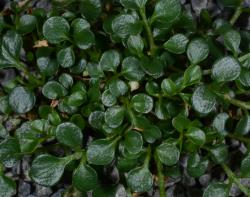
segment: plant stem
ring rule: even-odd
[[[226,173],[229,179],[233,181],[238,187],[245,195],[250,196],[250,190],[246,187],[243,185],[242,185],[240,181],[228,166],[224,164],[221,164],[222,167]]]
[[[159,191],[160,197],[166,197],[165,185],[164,176],[162,172],[163,170],[163,166],[159,159],[157,152],[156,151],[154,155],[155,159],[157,168],[158,175],[158,179]]]
[[[20,62],[18,65],[18,68],[27,76],[29,80],[36,83],[36,84],[40,84],[40,80],[38,80],[35,76],[30,73],[24,64]]]
[[[227,94],[225,94],[224,96],[223,94],[223,99],[224,99],[232,104],[245,110],[250,110],[250,102],[246,102],[235,99],[231,97]]]
[[[150,144],[147,149],[147,153],[144,163],[144,167],[148,167],[147,168],[149,167],[149,163],[151,158],[151,149]]]
[[[143,22],[147,35],[150,47],[150,55],[154,55],[155,53],[156,48],[157,50],[157,46],[155,45],[153,35],[148,22],[146,15],[145,6],[143,9],[142,7],[139,11],[142,18]]]
[[[245,143],[250,144],[250,138],[248,138],[241,136],[229,133],[226,135],[231,138]]]
[[[230,20],[230,24],[233,25],[234,25],[238,18],[239,18],[243,11],[242,6],[242,1],[241,3],[237,8],[235,11],[235,12]]]

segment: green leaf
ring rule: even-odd
[[[66,96],[67,92],[67,90],[59,83],[55,81],[50,81],[48,82],[43,86],[42,91],[43,95],[49,99],[56,99]]]
[[[124,107],[116,106],[108,108],[104,115],[105,121],[109,127],[113,128],[117,128],[118,127],[122,124],[124,117]]]
[[[55,185],[60,179],[62,176],[64,172],[65,167],[70,161],[69,159],[65,158],[59,158],[51,155],[45,154],[41,154],[33,160],[31,168],[29,174],[33,181],[37,182],[36,183],[47,187]]]
[[[8,31],[3,37],[2,41],[0,58],[1,62],[0,63],[0,68],[9,67],[20,67],[19,62],[19,58],[22,46],[23,46],[23,42],[22,38],[17,32],[13,31]]]
[[[105,139],[99,139],[90,143],[87,150],[87,159],[90,164],[99,165],[106,165],[110,164],[113,160],[115,155],[116,141],[112,141]]]
[[[212,78],[218,82],[226,82],[233,81],[238,78],[241,72],[241,68],[239,62],[235,59],[233,57],[227,56],[218,60],[213,64],[212,71]]]
[[[116,70],[120,63],[120,55],[118,51],[114,50],[110,50],[108,51],[107,51],[103,53],[99,63],[102,69],[106,71],[110,71],[114,72]]]
[[[140,81],[145,75],[145,74],[141,68],[141,63],[137,58],[133,57],[127,57],[123,60],[122,65],[122,73],[124,77],[128,80],[133,81]]]
[[[86,126],[86,122],[84,118],[83,118],[81,114],[73,114],[75,115],[71,116],[70,121],[80,128],[82,131]]]
[[[134,9],[141,8],[141,9],[144,8],[145,4],[146,5],[147,0],[120,0],[121,4],[126,8],[130,9]]]
[[[143,137],[145,140],[147,142],[152,144],[153,143],[157,140],[161,138],[162,136],[161,130],[156,126],[154,125],[144,125],[146,126],[142,128],[144,129],[142,133]]]
[[[180,155],[180,151],[178,149],[174,144],[166,143],[162,143],[161,145],[156,148],[156,151],[160,161],[164,164],[168,166],[171,166],[176,164],[179,160]]]
[[[213,121],[212,126],[213,124],[213,126],[218,132],[219,133],[222,135],[225,135],[227,132],[226,128],[226,124],[229,119],[229,115],[226,113],[221,113],[217,114]]]
[[[96,129],[101,129],[104,122],[104,112],[100,111],[93,111],[95,112],[91,112],[91,114],[89,116],[88,121],[91,126]]]
[[[184,87],[190,86],[196,84],[200,82],[202,78],[202,72],[200,66],[196,65],[192,65],[190,66],[186,69],[184,73],[183,84]]]
[[[77,47],[81,49],[85,50],[89,48],[93,45],[95,44],[95,37],[93,33],[93,32],[88,29],[83,29],[85,30],[78,31],[74,31],[73,37],[74,39],[74,41]]]
[[[202,197],[215,197],[213,196],[222,197],[228,197],[229,193],[229,188],[226,184],[217,182],[213,183],[210,183],[206,189],[205,190]]]
[[[9,114],[11,112],[11,108],[9,104],[9,100],[8,96],[1,96],[0,99],[0,113],[7,114]]]
[[[73,184],[78,190],[82,192],[86,192],[90,190],[92,190],[96,188],[98,184],[98,177],[96,171],[90,166],[86,164],[80,164],[76,170],[75,170],[73,174],[72,181]]]
[[[119,184],[117,185],[100,186],[96,188],[95,189],[92,193],[93,197],[98,197],[102,196],[103,197],[112,197],[117,196],[115,197],[122,196],[126,196],[127,194],[127,193],[123,185]]]
[[[162,91],[165,95],[172,96],[176,95],[178,92],[179,91],[177,85],[176,87],[176,83],[174,83],[169,77],[168,79],[164,79],[161,84],[161,87]]]
[[[11,92],[9,96],[9,103],[11,107],[15,112],[20,114],[28,112],[34,107],[36,101],[36,97],[35,97],[34,93],[28,90],[24,87],[20,86],[16,87],[11,91]]]
[[[209,162],[208,160],[204,160],[202,161],[199,155],[200,154],[195,153],[193,154],[192,154],[188,157],[187,166],[187,171],[190,176],[197,178],[204,174],[207,169]]]
[[[181,133],[185,130],[188,129],[191,123],[191,121],[185,116],[181,114],[179,114],[179,115],[174,118],[173,117],[172,123],[173,127],[179,132]]]
[[[56,137],[59,142],[74,149],[75,148],[80,148],[82,144],[83,136],[82,132],[80,128],[74,124],[69,122],[65,122],[57,126],[56,131]]]
[[[188,58],[193,65],[197,64],[201,62],[207,58],[209,54],[209,47],[205,40],[201,38],[197,38],[192,40],[191,41],[188,45],[187,50],[187,54]]]
[[[241,175],[244,177],[248,177],[249,179],[250,175],[250,154],[248,155],[242,160],[241,165],[241,169],[240,167]]]
[[[237,124],[235,130],[236,133],[242,135],[247,135],[250,131],[250,116],[248,115],[246,115],[242,117]]]
[[[172,36],[168,41],[163,44],[165,45],[163,45],[165,49],[172,53],[177,54],[181,54],[185,52],[186,51],[186,47],[189,41],[187,37],[185,35],[181,34],[176,34]]]
[[[115,96],[111,93],[109,89],[105,90],[102,94],[102,102],[105,106],[110,107],[116,104],[117,100]]]
[[[234,30],[230,30],[225,33],[224,33],[223,37],[224,39],[224,43],[227,49],[231,51],[234,54],[238,54],[239,50],[240,43],[241,41],[241,37],[239,33],[240,32],[238,32]]]
[[[39,50],[40,51],[42,50],[40,49],[38,49],[37,54],[38,54],[37,57],[37,65],[41,73],[47,76],[51,76],[56,73],[57,70],[59,66],[57,61],[56,58],[53,57],[53,58],[49,56],[50,55],[46,53],[48,52],[40,52],[41,54],[39,54]]]
[[[87,19],[92,20],[96,20],[97,18],[101,13],[102,9],[102,5],[100,0],[82,0],[80,2],[79,1],[80,11]]]
[[[125,137],[124,144],[125,148],[129,153],[134,154],[138,154],[142,149],[143,143],[143,139],[140,133],[132,130],[131,130],[127,132],[124,137]]]
[[[74,92],[70,95],[68,96],[66,100],[67,104],[71,106],[75,106],[77,107],[82,105],[87,99],[87,93],[83,91],[77,91],[75,92]]]
[[[149,58],[145,56],[144,56],[142,60],[141,66],[145,73],[146,73],[156,79],[160,77],[164,74],[164,68],[165,64],[164,61],[159,58]],[[153,65],[155,66],[152,66]]]
[[[112,80],[109,84],[109,89],[112,95],[116,97],[118,97],[126,94],[128,90],[128,87],[126,83],[122,80],[118,79],[116,79]]]
[[[70,47],[66,47],[68,48],[61,49],[57,54],[57,60],[60,65],[64,68],[68,68],[74,65],[75,63],[75,57],[73,49]]]
[[[138,57],[142,56],[144,47],[144,43],[142,37],[139,35],[132,35],[128,38],[127,43],[127,47],[131,53],[138,56]]]
[[[139,94],[134,95],[131,100],[131,104],[132,106],[135,110],[136,111],[140,113],[149,113],[153,108],[153,99],[149,96],[143,93],[139,93]]]
[[[55,17],[52,17],[47,20],[46,21],[43,26],[43,34],[44,36],[50,43],[55,44],[59,44],[59,43],[68,39],[68,35],[70,30],[70,27],[67,21],[63,18],[58,16],[53,16]]]
[[[14,181],[10,178],[4,175],[0,175],[0,188],[1,194],[0,192],[0,197],[9,197],[13,196],[16,192],[16,185],[15,181]]]
[[[201,129],[194,127],[190,127],[187,132],[186,135],[190,141],[191,141],[195,144],[199,146],[202,146],[206,141],[206,136],[204,132],[204,131],[201,130]]]
[[[250,87],[250,69],[247,69],[243,67],[241,67],[241,71],[240,75],[238,79],[241,84],[246,87]]]
[[[19,22],[17,26],[18,31],[23,34],[29,33],[33,31],[36,27],[37,23],[37,20],[35,16],[27,14],[21,16]]]
[[[164,0],[160,0],[156,3],[153,15],[151,20],[154,21],[155,21],[160,24],[162,24],[168,28],[169,27],[179,19],[181,14],[181,5],[179,0],[167,0],[169,1]]]
[[[122,14],[115,17],[112,22],[112,29],[115,34],[116,35],[120,38],[122,39],[126,39],[127,38],[131,35],[136,35],[140,33],[142,28],[142,26],[139,22],[137,18],[133,15],[126,14]]]
[[[216,98],[211,92],[208,88],[203,85],[198,87],[197,87],[194,92],[192,96],[192,105],[195,111],[202,114],[207,114],[211,112],[215,107],[216,103]]]
[[[21,158],[22,157],[21,154],[18,140],[15,138],[14,138],[11,137],[4,140],[0,143],[0,161],[6,166],[4,167],[9,167],[9,168],[14,166]]]
[[[210,150],[212,158],[214,162],[219,164],[223,163],[227,160],[228,156],[228,147],[226,145],[222,144],[220,145],[216,145],[216,146],[211,148]]]
[[[157,83],[153,81],[148,81],[146,84],[145,88],[147,93],[152,96],[155,96],[159,94],[160,93],[160,89],[158,83]]]
[[[134,192],[146,192],[150,190],[152,188],[153,184],[153,177],[151,173],[146,166],[141,166],[143,167],[138,167],[132,170],[128,173],[127,180],[128,187]]]
[[[66,88],[69,88],[73,86],[73,81],[74,83],[73,78],[70,74],[64,73],[62,73],[59,77],[58,81]]]
[[[88,63],[87,65],[87,69],[86,69],[89,75],[93,78],[99,78],[104,77],[104,73],[100,65],[101,64],[90,62],[92,63]]]

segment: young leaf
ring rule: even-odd
[[[192,104],[194,109],[198,112],[202,114],[207,114],[211,112],[214,108],[216,104],[216,99],[214,95],[212,94],[208,88],[202,85],[202,86],[197,87],[194,92],[192,96]]]
[[[0,161],[6,166],[4,167],[9,167],[9,168],[14,166],[21,158],[22,157],[20,149],[18,140],[15,138],[11,137],[4,140],[0,143]]]
[[[99,63],[102,69],[106,71],[110,71],[114,72],[117,68],[120,63],[120,55],[118,51],[114,50],[110,50],[108,51],[107,51],[103,53]]]
[[[144,47],[144,43],[141,36],[137,35],[133,36],[135,35],[131,35],[128,39],[127,42],[127,46],[129,50],[132,54],[137,55],[138,57],[142,56],[143,51]]]
[[[219,113],[214,119],[212,124],[213,126],[218,132],[219,133],[222,135],[225,135],[227,132],[226,128],[226,124],[230,117],[229,116],[227,113]]]
[[[135,9],[140,8],[140,9],[144,8],[144,7],[146,4],[147,0],[120,0],[121,4],[126,8],[131,9]]]
[[[140,133],[132,130],[126,133],[124,137],[125,137],[124,144],[125,148],[128,152],[132,154],[136,154],[139,153],[142,149],[143,143],[143,139]]]
[[[241,163],[241,167],[240,170],[243,177],[248,177],[249,179],[250,175],[250,154],[248,155],[243,159]]]
[[[114,20],[112,22],[112,29],[113,31],[119,38],[124,39],[128,38],[131,35],[136,35],[140,33],[142,26],[139,22],[137,18],[133,15],[125,14],[121,14],[123,15],[116,16]]]
[[[107,165],[113,161],[115,155],[116,141],[112,141],[105,139],[99,139],[90,143],[87,150],[87,159],[90,164],[99,165]]]
[[[232,57],[228,56],[226,57],[224,57],[218,60],[213,64],[212,71],[212,78],[218,82],[226,82],[233,81],[238,78],[241,72],[241,68],[240,65],[237,60]]]
[[[214,162],[220,164],[226,161],[228,157],[228,147],[226,145],[222,144],[220,145],[218,145],[210,149],[211,155]]]
[[[74,171],[72,179],[73,184],[78,190],[82,192],[86,192],[90,190],[92,190],[96,188],[98,184],[98,177],[96,171],[90,166],[86,164],[80,164],[76,170]]]
[[[141,166],[143,167],[138,167],[132,170],[128,173],[127,180],[128,187],[134,192],[146,192],[150,190],[152,188],[153,184],[153,177],[151,173],[146,166]]]
[[[247,135],[249,133],[250,129],[250,116],[248,115],[246,115],[242,117],[237,124],[235,130],[236,133],[242,135]]]
[[[221,197],[228,197],[229,189],[229,188],[226,184],[217,182],[213,183],[210,183],[206,189],[205,190],[202,197],[212,197],[216,196]]]
[[[91,126],[96,129],[101,129],[104,122],[104,112],[100,111],[93,111],[95,112],[91,112],[91,114],[89,116],[88,121]]]
[[[63,41],[68,39],[68,35],[70,30],[70,27],[67,21],[63,18],[58,16],[55,16],[50,18],[44,23],[43,28],[43,34],[48,41],[53,44],[58,44]]]
[[[177,147],[173,144],[166,143],[162,143],[161,145],[157,147],[156,151],[160,161],[164,164],[168,166],[170,166],[174,165],[179,161],[180,153],[180,152]]]
[[[81,13],[88,19],[91,20],[96,20],[97,18],[101,13],[102,9],[102,5],[100,0],[81,0],[81,2],[79,4]]]
[[[241,39],[241,37],[239,33],[240,32],[238,32],[234,30],[230,30],[228,31],[223,35],[224,41],[224,43],[228,50],[229,50],[234,54],[238,54],[239,50],[240,43]]]
[[[110,107],[116,104],[117,100],[115,96],[111,93],[109,89],[105,90],[102,94],[102,98],[101,96],[102,102],[105,106]]]
[[[49,187],[47,186],[52,186],[57,183],[60,179],[64,172],[65,166],[71,161],[66,158],[59,158],[51,155],[45,154],[41,154],[33,160],[31,168],[29,174],[32,179],[37,183],[44,186]]]
[[[200,129],[195,127],[190,127],[187,132],[186,135],[188,138],[190,140],[195,144],[199,146],[202,146],[206,141],[206,136],[204,132]]]
[[[188,39],[185,35],[181,34],[176,34],[172,36],[168,41],[163,44],[164,48],[172,53],[177,54],[181,54],[185,52],[186,51],[186,47],[188,43],[189,40]]]
[[[11,107],[15,112],[20,114],[28,112],[34,107],[36,101],[36,97],[35,97],[34,93],[28,90],[24,87],[20,86],[16,87],[11,91],[11,92],[9,96],[9,103]]]
[[[123,75],[127,80],[134,81],[139,81],[143,78],[145,74],[141,68],[141,63],[137,58],[133,57],[127,57],[123,60],[122,65],[122,71]]]
[[[200,66],[196,65],[191,65],[193,66],[190,66],[185,70],[184,75],[183,82],[183,86],[185,87],[193,85],[199,83],[202,78],[202,72]]]
[[[75,63],[75,56],[73,51],[71,47],[66,47],[68,48],[61,49],[57,54],[57,60],[60,65],[64,68],[68,68],[74,65]]]
[[[131,102],[132,106],[137,112],[142,113],[149,113],[153,108],[153,99],[149,96],[143,93],[139,93],[132,97]]]
[[[55,81],[50,81],[48,82],[43,86],[42,91],[43,95],[49,99],[56,99],[60,98],[64,96],[66,96],[67,92],[67,90],[59,83]]]
[[[0,197],[9,197],[13,196],[16,192],[16,185],[15,181],[14,181],[10,178],[4,175],[0,175],[0,188],[1,194],[0,192]]]
[[[124,108],[119,106],[116,106],[108,108],[104,115],[105,121],[109,127],[113,128],[117,128],[118,127],[122,124],[124,117]]]
[[[204,40],[201,38],[197,38],[192,40],[191,41],[188,45],[187,50],[187,54],[188,58],[192,64],[196,65],[197,64],[201,62],[206,59],[209,54],[209,47],[205,40]]]
[[[125,95],[128,90],[128,87],[126,83],[122,80],[118,79],[115,79],[111,81],[109,85],[109,89],[111,93],[113,96],[118,97],[124,95]]]
[[[29,33],[33,31],[36,27],[37,23],[37,21],[36,17],[32,15],[27,14],[22,16],[21,15],[18,25],[18,31],[23,34]]]
[[[68,122],[65,122],[57,126],[56,131],[56,137],[59,142],[74,149],[75,148],[80,148],[82,144],[83,135],[81,130],[79,127],[72,123]]]
[[[167,78],[169,79],[164,79],[161,84],[161,88],[164,94],[169,96],[173,96],[177,94],[179,90],[178,89],[178,88],[174,82],[171,79]]]
[[[188,159],[187,164],[187,171],[189,175],[196,178],[197,177],[199,177],[204,174],[208,166],[209,161],[208,160],[204,160],[202,161],[199,155],[200,154],[195,153],[193,154],[191,154]]]

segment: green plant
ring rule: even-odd
[[[0,196],[12,196],[15,191],[15,182],[4,174],[5,168],[11,168],[26,155],[33,158],[29,175],[34,182],[46,186],[52,186],[59,182],[65,171],[72,173],[72,187],[83,194],[93,189],[93,196],[115,196],[122,189],[129,197],[135,192],[143,193],[152,189],[154,182],[158,184],[161,196],[165,196],[165,178],[175,171],[181,174],[185,171],[191,176],[196,178],[202,175],[210,168],[217,166],[224,170],[229,179],[228,183],[212,182],[205,190],[203,196],[228,196],[229,189],[234,182],[246,196],[250,196],[250,190],[240,182],[239,177],[250,177],[250,156],[249,152],[250,136],[249,98],[250,78],[250,47],[249,31],[237,29],[234,25],[241,13],[250,11],[242,7],[242,1],[221,1],[226,5],[237,9],[230,22],[220,19],[214,19],[208,14],[201,14],[200,21],[195,21],[189,13],[183,8],[178,0],[104,0],[73,0],[69,1],[54,0],[54,9],[48,13],[42,9],[27,10],[30,0],[23,5],[12,2],[11,12],[0,16],[1,47],[0,52],[0,69],[14,67],[19,73],[16,78],[3,85],[0,100],[1,123],[0,128],[0,160],[2,164],[0,171]],[[238,140],[247,147],[247,152],[242,157],[240,173],[236,175],[230,168],[228,163],[231,153],[229,146],[231,140]],[[117,169],[121,180],[104,187],[102,180],[108,167]],[[15,117],[18,121],[14,132],[8,132],[2,123]],[[180,159],[184,156],[188,157],[187,166],[181,166]]]

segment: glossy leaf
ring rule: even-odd
[[[111,50],[107,51],[103,53],[99,63],[102,69],[106,71],[110,71],[114,72],[120,63],[120,55],[118,51],[114,50]]]
[[[228,149],[226,145],[222,144],[220,145],[218,145],[210,149],[211,154],[213,161],[220,164],[226,161],[228,157]]]
[[[196,84],[200,82],[202,78],[202,71],[200,67],[201,66],[194,65],[189,67],[185,70],[184,74],[183,83],[184,88],[185,87],[190,86]]]
[[[240,36],[239,32],[238,32],[234,30],[229,30],[231,31],[227,31],[223,36],[224,40],[224,45],[225,43],[226,48],[232,52],[234,53],[232,54],[237,54],[239,52],[239,48],[241,40],[241,36]]]
[[[244,177],[248,177],[249,179],[250,175],[250,155],[248,155],[242,160],[241,164],[241,168],[240,168],[242,176]]]
[[[141,69],[141,63],[137,58],[133,57],[128,57],[124,59],[122,63],[122,72],[124,77],[128,80],[140,81],[144,76],[145,74]]]
[[[75,63],[75,56],[73,51],[71,47],[66,47],[68,48],[61,49],[57,54],[57,60],[60,65],[64,68],[68,68],[74,65]]]
[[[188,44],[187,50],[187,54],[188,58],[193,65],[197,64],[201,62],[207,58],[209,54],[209,47],[205,40],[201,39],[202,38],[197,38],[197,39],[190,40],[192,41]]]
[[[42,91],[43,95],[49,99],[56,99],[60,98],[64,96],[66,96],[67,92],[67,90],[59,83],[55,81],[50,81],[46,83],[43,87]]]
[[[9,197],[13,196],[16,192],[16,185],[15,181],[14,181],[10,178],[4,175],[0,175],[0,188],[1,194],[0,192],[0,197]]]
[[[190,127],[187,132],[186,135],[188,138],[190,140],[195,144],[199,146],[201,146],[205,143],[206,139],[206,135],[205,135],[204,131],[201,130],[201,129],[194,127]]]
[[[178,162],[180,155],[180,153],[178,149],[174,144],[162,143],[161,145],[157,147],[156,151],[160,161],[164,164],[168,166],[170,166],[174,165]]]
[[[148,113],[152,110],[153,106],[153,99],[149,96],[145,94],[141,93],[138,94],[132,97],[131,102],[132,105],[135,110],[140,113]]]
[[[181,54],[185,52],[186,51],[186,47],[188,43],[189,40],[188,39],[185,35],[181,34],[176,34],[171,37],[170,38],[168,41],[164,43],[164,48],[170,52],[176,54]]]
[[[211,197],[215,196],[222,197],[227,197],[229,192],[229,189],[227,185],[223,183],[220,183],[217,182],[213,183],[209,184],[209,185],[205,190],[202,197]]]
[[[128,131],[125,135],[124,145],[126,150],[130,153],[132,154],[136,154],[140,152],[142,149],[143,144],[143,140],[142,135],[138,132],[131,130],[132,131]]]
[[[143,8],[146,4],[147,0],[120,0],[121,4],[126,8],[130,9]]]

